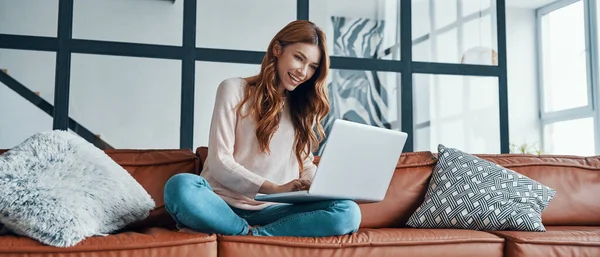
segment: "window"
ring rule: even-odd
[[[579,1],[541,16],[542,42],[541,48],[542,56],[542,72],[543,76],[542,80],[544,84],[543,91],[544,102],[543,111],[548,112],[560,111],[588,105],[588,88],[586,66],[586,52],[584,20],[584,10],[583,1]]]
[[[591,27],[589,17],[596,14],[590,10],[590,0],[562,0],[539,9],[537,14],[539,39],[539,69],[541,125],[541,132],[543,136],[542,152],[549,154],[594,155],[600,150],[595,147],[597,138],[595,126],[597,112],[594,107],[594,97],[592,93],[595,84],[591,76],[592,64],[592,51],[598,46],[592,45],[587,28]]]

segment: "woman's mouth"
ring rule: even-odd
[[[289,75],[291,79],[294,84],[298,84],[302,81],[301,80],[292,74],[288,72],[288,76]]]

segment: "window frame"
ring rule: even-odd
[[[600,154],[600,144],[598,128],[600,128],[600,118],[597,109],[599,97],[595,96],[598,91],[598,76],[595,71],[597,71],[598,64],[597,49],[598,51],[597,37],[597,33],[593,28],[597,27],[596,16],[596,2],[588,0],[560,0],[537,9],[536,12],[536,34],[537,56],[537,70],[538,106],[540,125],[539,131],[541,140],[540,144],[542,151],[546,151],[546,139],[545,126],[560,122],[593,117],[594,121],[595,149],[595,154]],[[544,51],[542,28],[542,17],[552,12],[578,2],[582,1],[584,9],[584,22],[586,62],[587,99],[588,99],[587,105],[568,109],[546,112],[544,107],[545,103],[544,67],[543,49]]]

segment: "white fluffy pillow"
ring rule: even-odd
[[[141,185],[124,169],[102,151],[77,135],[64,131],[56,131],[37,133],[19,145],[0,156],[0,222],[9,230],[17,234],[30,237],[48,245],[60,247],[73,246],[90,236],[108,234],[120,229],[133,222],[146,218],[155,205],[154,201]]]

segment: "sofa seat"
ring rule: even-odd
[[[92,237],[88,238],[75,246],[66,248],[47,246],[27,237],[11,236],[4,236],[0,237],[0,256],[6,257],[21,256],[35,257],[48,256],[56,257],[71,256],[84,256],[95,257],[108,256],[112,257],[123,256],[138,256],[149,257],[170,256],[187,257],[185,256],[202,257],[217,257],[217,249],[216,236],[212,235],[183,233],[161,228],[150,228],[137,232],[126,232],[113,235]]]
[[[238,236],[218,236],[219,257],[246,256],[309,256],[313,257],[324,256],[342,256],[346,257],[357,256],[493,256],[499,257],[503,256],[504,239],[488,233],[468,230],[440,229],[385,228],[380,229],[361,229],[356,234],[336,237],[314,238],[288,237],[260,237]]]
[[[600,256],[600,227],[592,226],[546,226],[546,232],[497,231],[492,233],[506,239],[506,251],[505,256],[510,257],[528,256],[529,257],[542,256],[546,257],[557,256],[565,257],[570,256],[576,256],[580,257],[589,256]]]

